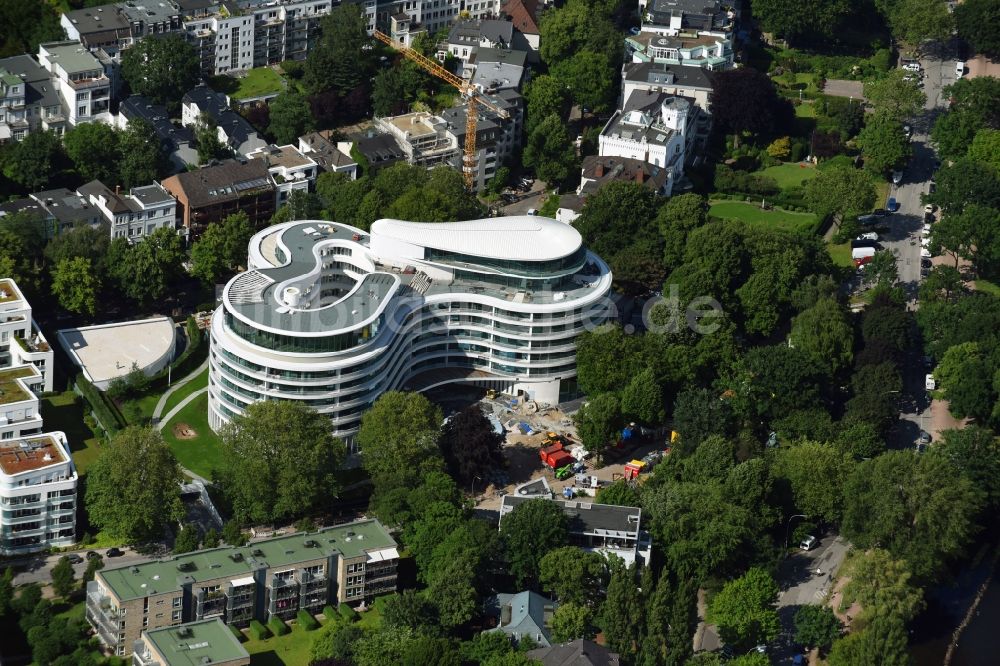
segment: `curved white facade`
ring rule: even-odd
[[[356,432],[363,411],[383,392],[394,389],[425,390],[451,382],[473,383],[552,403],[575,392],[575,351],[578,334],[606,321],[612,276],[605,262],[585,248],[576,229],[547,218],[522,216],[449,223],[416,223],[385,219],[374,222],[370,234],[346,225],[322,221],[291,222],[267,228],[250,239],[248,270],[229,281],[212,321],[209,394],[209,423],[216,429],[255,400],[274,399],[300,400],[330,417],[335,435],[348,438]]]

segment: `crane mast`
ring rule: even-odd
[[[456,88],[467,102],[466,132],[464,141],[463,172],[466,186],[470,191],[474,189],[474,182],[476,163],[476,138],[479,107],[485,107],[506,120],[510,117],[508,112],[483,97],[475,86],[447,70],[434,60],[425,56],[417,51],[394,40],[389,36],[375,29],[372,34],[376,39],[388,45],[419,66],[426,71]]]

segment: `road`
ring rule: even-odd
[[[917,296],[920,280],[920,241],[923,222],[923,202],[920,197],[927,193],[933,175],[936,156],[929,142],[929,133],[935,119],[943,111],[945,104],[941,90],[956,81],[954,59],[938,59],[928,56],[920,62],[924,69],[924,91],[928,99],[923,113],[911,123],[914,132],[912,141],[913,157],[905,169],[902,182],[889,190],[899,203],[900,209],[890,220],[890,226],[882,245],[897,255],[900,282],[907,296],[909,309],[914,310],[918,307]],[[918,345],[914,345],[907,356],[903,373],[904,392],[901,398],[901,417],[892,434],[892,445],[897,448],[908,448],[914,445],[921,431],[931,432],[932,417],[931,404],[925,389],[925,377],[927,370],[922,363],[922,353]],[[934,405],[934,410],[943,410],[945,405]]]
[[[830,592],[835,575],[842,563],[850,546],[841,536],[827,535],[820,538],[818,545],[808,552],[799,550],[784,559],[779,566],[777,577],[780,589],[777,610],[782,624],[783,634],[787,637],[794,636],[794,615],[801,606],[822,604]],[[789,663],[797,652],[792,640],[784,640],[769,650],[774,663]]]

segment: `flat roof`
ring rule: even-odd
[[[65,71],[69,73],[98,70],[103,74],[103,66],[80,41],[60,41],[40,44],[39,48],[45,51],[48,55],[48,60],[61,65]]]
[[[6,303],[14,301],[23,300],[23,297],[14,280],[9,278],[0,279],[0,303]]]
[[[25,389],[24,383],[20,381],[29,377],[41,377],[40,372],[32,365],[26,365],[17,367],[0,370],[0,405],[23,401],[32,398],[33,394]]]
[[[104,382],[127,374],[135,362],[140,369],[145,369],[169,353],[175,343],[175,328],[172,320],[164,316],[149,319],[59,330],[58,337],[64,349],[89,376],[92,383]]]
[[[52,434],[43,434],[0,441],[0,471],[7,475],[13,475],[36,470],[66,462],[67,459],[58,440]]]
[[[181,625],[148,630],[144,633],[149,642],[160,654],[166,662],[163,666],[202,666],[249,658],[249,654],[222,620],[217,617],[212,619],[186,623]]]
[[[337,554],[346,559],[352,559],[371,551],[380,551],[396,548],[396,543],[380,523],[372,519],[332,527],[310,533],[298,533],[257,542],[239,548],[229,546],[189,553],[165,559],[101,570],[98,574],[108,588],[122,601],[180,590],[183,584],[219,579],[237,580],[245,578],[259,568],[264,567],[278,570],[316,559],[324,559]]]
[[[617,538],[631,537],[638,538],[640,528],[641,508],[600,504],[578,500],[564,500],[541,497],[505,495],[502,500],[500,515],[501,519],[522,503],[538,499],[555,502],[560,505],[568,519],[568,530],[570,534],[592,534]]]

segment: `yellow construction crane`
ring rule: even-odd
[[[482,96],[476,87],[444,68],[437,62],[410,48],[375,29],[372,36],[394,49],[429,73],[443,80],[456,88],[467,102],[466,134],[464,144],[463,172],[467,188],[471,191],[474,187],[476,160],[476,134],[478,118],[478,107],[481,106],[489,109],[504,119],[509,119],[510,115],[507,111],[498,107]]]

